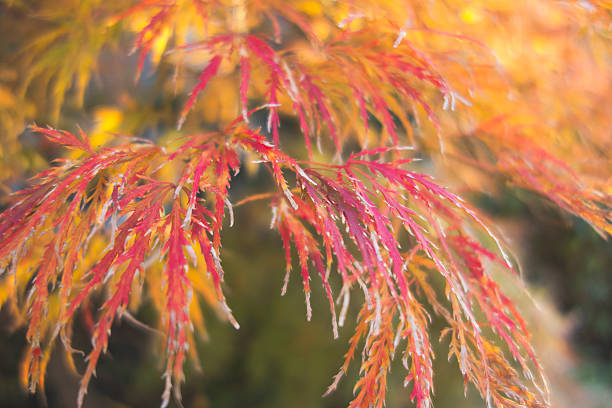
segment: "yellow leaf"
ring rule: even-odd
[[[299,4],[298,8],[302,10],[305,13],[312,16],[319,16],[321,15],[323,10],[321,5],[320,2],[314,1],[303,1]]]
[[[15,98],[12,92],[7,88],[1,85],[0,86],[0,108],[6,109],[9,108],[13,108],[15,105]]]
[[[111,133],[118,132],[120,126],[123,119],[123,113],[119,109],[112,107],[100,107],[94,113],[94,119],[97,123],[91,133],[90,140],[91,145],[94,147],[102,146],[113,138]]]
[[[479,22],[483,19],[483,15],[480,11],[473,7],[468,6],[463,9],[460,14],[461,19],[465,22],[469,24],[474,24]]]

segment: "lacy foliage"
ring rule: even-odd
[[[410,395],[419,407],[431,406],[433,379],[429,309],[442,317],[448,325],[442,336],[450,340],[449,358],[454,357],[467,384],[471,382],[487,402],[498,407],[548,407],[540,370],[523,319],[490,275],[494,266],[515,274],[514,267],[486,220],[461,198],[414,169],[416,156],[444,157],[461,175],[468,163],[483,177],[496,174],[545,196],[565,210],[583,218],[604,235],[611,232],[609,158],[600,152],[611,146],[601,128],[584,129],[583,141],[564,136],[576,123],[543,126],[535,106],[557,94],[539,83],[522,87],[522,98],[506,96],[519,91],[521,70],[485,46],[489,23],[467,25],[486,14],[511,23],[527,9],[519,2],[515,9],[464,6],[461,2],[363,1],[288,2],[271,0],[234,1],[141,1],[119,10],[106,9],[100,1],[83,2],[73,20],[94,19],[85,36],[93,42],[70,43],[66,23],[33,42],[30,66],[23,88],[44,72],[52,78],[57,110],[73,81],[81,95],[101,48],[115,42],[117,30],[136,32],[134,51],[139,54],[137,77],[148,63],[172,62],[176,69],[175,88],[190,92],[176,121],[182,135],[167,144],[119,136],[105,147],[93,147],[86,135],[35,126],[32,130],[72,151],[68,157],[32,179],[31,187],[14,193],[0,221],[1,302],[11,304],[18,315],[27,316],[29,349],[24,364],[24,379],[32,390],[44,383],[44,372],[53,345],[59,337],[70,352],[72,323],[79,308],[88,310],[93,295],[101,293],[105,300],[97,314],[78,400],[80,406],[100,356],[105,352],[115,318],[129,318],[144,296],[154,299],[166,345],[165,388],[162,405],[166,406],[173,390],[179,400],[185,357],[195,350],[193,330],[204,330],[200,296],[238,329],[223,292],[222,227],[234,224],[230,191],[232,177],[252,159],[267,170],[277,190],[242,200],[269,199],[273,216],[271,226],[282,237],[287,265],[283,293],[292,273],[303,281],[307,319],[311,319],[310,296],[311,273],[318,275],[329,300],[333,334],[343,325],[351,298],[362,304],[344,363],[327,392],[334,389],[361,348],[360,375],[350,407],[383,406],[390,364],[396,355],[402,360]],[[538,13],[560,15],[565,36],[575,35],[587,14],[594,30],[605,30],[608,5],[601,1],[587,11],[580,2],[548,5],[538,3],[534,26],[541,24]],[[234,87],[223,100],[235,108],[233,121],[217,121],[217,131],[201,131],[197,110],[218,96],[206,91],[217,81],[229,78]],[[305,160],[289,156],[282,148],[281,118],[294,115],[304,140]],[[267,128],[255,129],[253,113],[267,112]],[[75,58],[61,62],[47,55],[61,51]],[[444,294],[433,283],[435,273],[443,277]],[[332,288],[331,273],[339,274],[342,287]],[[461,15],[461,19],[435,20],[440,15]],[[561,110],[549,114],[552,122],[566,113]],[[347,147],[358,143],[357,153]],[[605,120],[603,112],[593,123]],[[194,78],[183,72],[199,72]]]

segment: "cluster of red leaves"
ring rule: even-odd
[[[197,144],[197,156],[192,157],[177,184],[153,178],[164,166],[182,159],[189,145],[170,155],[161,147],[139,141],[94,152],[84,136],[78,137],[66,132],[35,128],[50,139],[67,147],[82,150],[88,156],[76,161],[62,160],[52,169],[39,175],[33,180],[34,186],[15,195],[15,204],[4,213],[0,225],[2,240],[0,256],[14,270],[24,258],[36,257],[41,247],[45,249],[36,270],[23,271],[34,279],[28,301],[30,320],[27,337],[31,344],[28,373],[34,387],[42,374],[41,363],[45,363],[54,339],[59,335],[69,344],[69,322],[77,309],[96,289],[105,284],[112,285],[111,293],[101,309],[92,338],[93,349],[90,353],[79,396],[80,404],[101,352],[105,351],[114,318],[126,309],[134,285],[148,273],[145,265],[152,260],[164,259],[163,283],[166,299],[163,319],[168,342],[167,385],[164,400],[168,400],[172,377],[180,382],[185,351],[188,347],[190,322],[189,311],[193,289],[187,276],[189,257],[193,268],[197,265],[196,250],[200,251],[215,287],[219,304],[233,324],[237,327],[221,292],[222,271],[219,260],[220,236],[227,198],[231,170],[238,170],[237,153],[213,142]],[[91,238],[106,226],[111,230],[108,245],[94,267],[84,272],[80,279],[75,279],[79,259],[87,253]],[[58,292],[60,305],[55,327],[40,324],[48,313],[49,287]],[[212,204],[209,210],[197,195],[202,190],[212,193]],[[215,177],[203,177],[206,172],[212,172]]]
[[[525,323],[491,276],[487,262],[514,273],[513,266],[485,220],[463,200],[424,175],[410,170],[414,160],[401,145],[409,140],[411,148],[429,146],[429,125],[441,143],[439,115],[458,100],[469,104],[455,92],[440,65],[450,59],[445,53],[426,52],[427,47],[409,39],[403,18],[419,19],[426,9],[412,2],[336,1],[326,13],[334,29],[324,41],[312,27],[313,14],[284,1],[142,1],[113,19],[113,23],[144,15],[148,21],[136,38],[135,49],[140,50],[138,73],[162,32],[180,24],[181,7],[194,7],[201,24],[216,31],[193,44],[175,44],[180,66],[192,53],[207,57],[178,120],[178,127],[193,128],[186,117],[210,83],[223,74],[236,76],[240,113],[235,121],[213,133],[190,132],[172,149],[134,138],[112,147],[93,149],[85,136],[51,129],[33,128],[52,141],[78,152],[32,180],[32,187],[14,194],[0,221],[0,256],[4,279],[15,275],[14,299],[29,315],[27,338],[30,343],[24,374],[33,390],[42,380],[52,346],[59,336],[70,351],[71,326],[76,312],[97,292],[106,289],[105,300],[97,316],[78,401],[80,406],[100,355],[105,351],[115,317],[128,316],[133,298],[145,287],[146,291],[162,290],[159,324],[167,342],[163,407],[168,403],[172,389],[179,400],[184,361],[193,341],[192,324],[198,314],[194,292],[203,296],[238,328],[222,292],[221,233],[223,223],[234,224],[229,194],[231,178],[242,167],[245,157],[255,157],[269,171],[278,191],[251,198],[270,198],[273,215],[271,227],[278,230],[284,246],[287,265],[283,294],[292,271],[292,245],[296,250],[310,320],[310,273],[318,274],[329,300],[334,337],[344,323],[352,292],[363,291],[363,303],[344,363],[329,390],[334,390],[363,342],[361,373],[351,407],[383,406],[391,360],[399,353],[407,371],[405,385],[412,384],[411,396],[419,408],[429,407],[434,386],[428,309],[440,315],[449,326],[442,334],[450,339],[450,355],[455,357],[466,383],[471,382],[487,402],[498,407],[547,407],[546,394],[539,390],[541,370],[531,348]],[[501,138],[496,168],[609,233],[611,212],[599,195],[584,190],[568,165],[526,138],[495,126],[498,122],[485,122],[475,137],[486,142],[489,134]],[[301,162],[282,151],[279,131],[282,113],[297,117],[309,159]],[[268,111],[267,132],[250,128],[249,98],[260,101]],[[299,28],[307,45],[282,38],[280,19]],[[312,140],[324,151],[323,138],[333,146],[335,160],[313,161]],[[468,38],[415,26],[414,31],[476,43]],[[343,160],[343,149],[352,137],[363,149]],[[107,244],[91,265],[87,265],[96,238]],[[336,300],[329,278],[335,269],[343,281]],[[445,285],[443,297],[431,286],[433,273],[441,276]],[[573,183],[555,183],[553,171],[564,169]],[[255,30],[264,21],[272,23],[272,35]],[[501,340],[507,351],[491,342],[492,335]],[[205,273],[213,289],[199,283]],[[357,22],[386,22],[373,28]],[[516,364],[527,378],[527,385],[520,380]],[[371,130],[374,120],[382,124],[380,131]],[[493,241],[495,249],[486,249],[485,240]],[[429,122],[418,129],[419,117]],[[337,315],[336,302],[343,304]]]
[[[41,251],[43,255],[28,273],[34,278],[26,304],[31,313],[27,337],[31,343],[28,372],[34,387],[56,336],[60,335],[69,348],[70,322],[77,308],[101,285],[112,286],[98,316],[79,399],[80,404],[101,353],[105,351],[113,321],[127,309],[132,288],[148,272],[145,265],[151,260],[165,262],[163,276],[166,300],[161,321],[168,343],[164,401],[168,401],[172,380],[177,385],[182,378],[182,365],[191,335],[189,311],[193,288],[187,276],[188,268],[197,268],[197,252],[205,262],[202,267],[212,278],[220,308],[237,328],[221,290],[220,233],[226,210],[232,208],[227,196],[231,173],[240,167],[238,151],[242,149],[255,153],[267,164],[279,190],[273,197],[273,227],[279,229],[287,254],[287,282],[291,269],[291,242],[297,250],[307,304],[309,300],[310,265],[318,272],[329,299],[335,337],[338,329],[333,294],[328,279],[332,266],[341,274],[343,305],[338,324],[343,325],[352,288],[362,287],[366,299],[345,365],[336,380],[344,373],[361,337],[367,333],[359,392],[352,406],[384,401],[385,379],[389,362],[400,342],[407,343],[403,356],[410,381],[414,382],[412,395],[420,406],[428,406],[432,389],[432,354],[427,327],[429,318],[419,298],[421,294],[449,322],[452,335],[451,351],[461,361],[462,373],[501,406],[499,394],[512,388],[500,379],[515,378],[510,363],[487,342],[473,308],[478,305],[490,326],[506,342],[513,356],[528,373],[529,358],[537,365],[528,342],[528,334],[516,310],[484,270],[480,258],[490,258],[509,268],[507,263],[461,234],[461,225],[469,219],[489,232],[473,210],[457,197],[434,183],[429,177],[402,168],[411,162],[410,158],[388,162],[364,158],[388,153],[387,147],[352,155],[343,165],[328,165],[309,162],[305,168],[270,144],[262,134],[237,124],[221,133],[190,136],[174,153],[149,143],[130,143],[93,152],[85,137],[48,129],[35,128],[56,142],[85,153],[82,159],[64,162],[33,179],[33,187],[18,193],[0,222],[2,237],[1,255],[12,269]],[[91,236],[106,229],[110,230],[109,244],[93,268],[79,274],[78,259],[87,252]],[[437,270],[446,279],[448,304],[443,305],[427,282],[425,270]],[[54,326],[40,325],[47,312],[50,287],[58,293],[61,308]],[[163,165],[181,167],[179,181],[169,182],[158,179]],[[531,394],[515,393],[519,403],[534,403]],[[282,171],[293,172],[297,184],[291,189]],[[430,261],[413,267],[415,256],[426,256]],[[397,229],[402,228],[411,236],[400,243]]]

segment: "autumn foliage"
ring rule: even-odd
[[[157,326],[164,334],[165,367],[162,406],[167,406],[172,392],[179,401],[185,359],[194,356],[194,331],[204,330],[200,298],[239,329],[224,292],[222,256],[222,230],[234,224],[233,207],[261,199],[270,202],[272,228],[279,232],[286,260],[283,295],[289,278],[302,280],[308,321],[312,280],[320,280],[329,301],[331,329],[336,338],[351,301],[361,306],[345,359],[327,392],[332,392],[355,359],[361,368],[351,407],[383,407],[391,359],[402,359],[407,390],[419,408],[430,407],[433,388],[431,312],[445,320],[443,336],[465,382],[473,384],[488,405],[499,407],[549,407],[545,381],[522,317],[490,274],[495,268],[518,277],[517,267],[491,221],[453,191],[486,190],[500,179],[538,193],[563,210],[587,221],[605,237],[612,232],[610,105],[599,100],[610,94],[610,3],[605,1],[461,2],[376,1],[176,0],[107,2],[66,0],[70,15],[41,6],[51,25],[28,45],[23,64],[27,73],[20,84],[23,99],[41,81],[51,94],[51,110],[58,116],[67,94],[81,101],[104,47],[121,47],[120,35],[129,35],[138,59],[134,78],[169,65],[175,70],[171,88],[184,99],[174,120],[178,130],[164,142],[116,134],[98,146],[75,125],[72,132],[33,125],[30,130],[67,149],[66,155],[32,179],[29,186],[10,195],[0,221],[0,301],[27,319],[29,349],[23,363],[23,379],[32,391],[42,385],[53,344],[60,340],[71,354],[71,328],[79,309],[92,313],[95,324],[77,405],[83,404],[87,386],[107,345],[115,319],[131,317],[144,297],[152,299],[160,314]],[[231,194],[232,177],[254,163],[266,170],[276,189],[235,201]],[[519,32],[533,39],[534,50],[518,61],[503,45]],[[295,120],[305,153],[291,156],[283,146],[291,136],[281,126]],[[10,180],[10,151],[3,154],[3,180]],[[94,296],[104,298],[98,311],[90,312]],[[432,283],[440,275],[444,286]]]

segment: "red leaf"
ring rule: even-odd
[[[180,129],[184,122],[186,115],[191,108],[194,104],[197,97],[199,93],[205,89],[208,83],[216,74],[218,70],[222,60],[221,56],[218,55],[213,57],[208,65],[202,72],[198,80],[198,83],[195,88],[191,91],[190,97],[185,106],[183,110],[177,126],[178,129]]]

